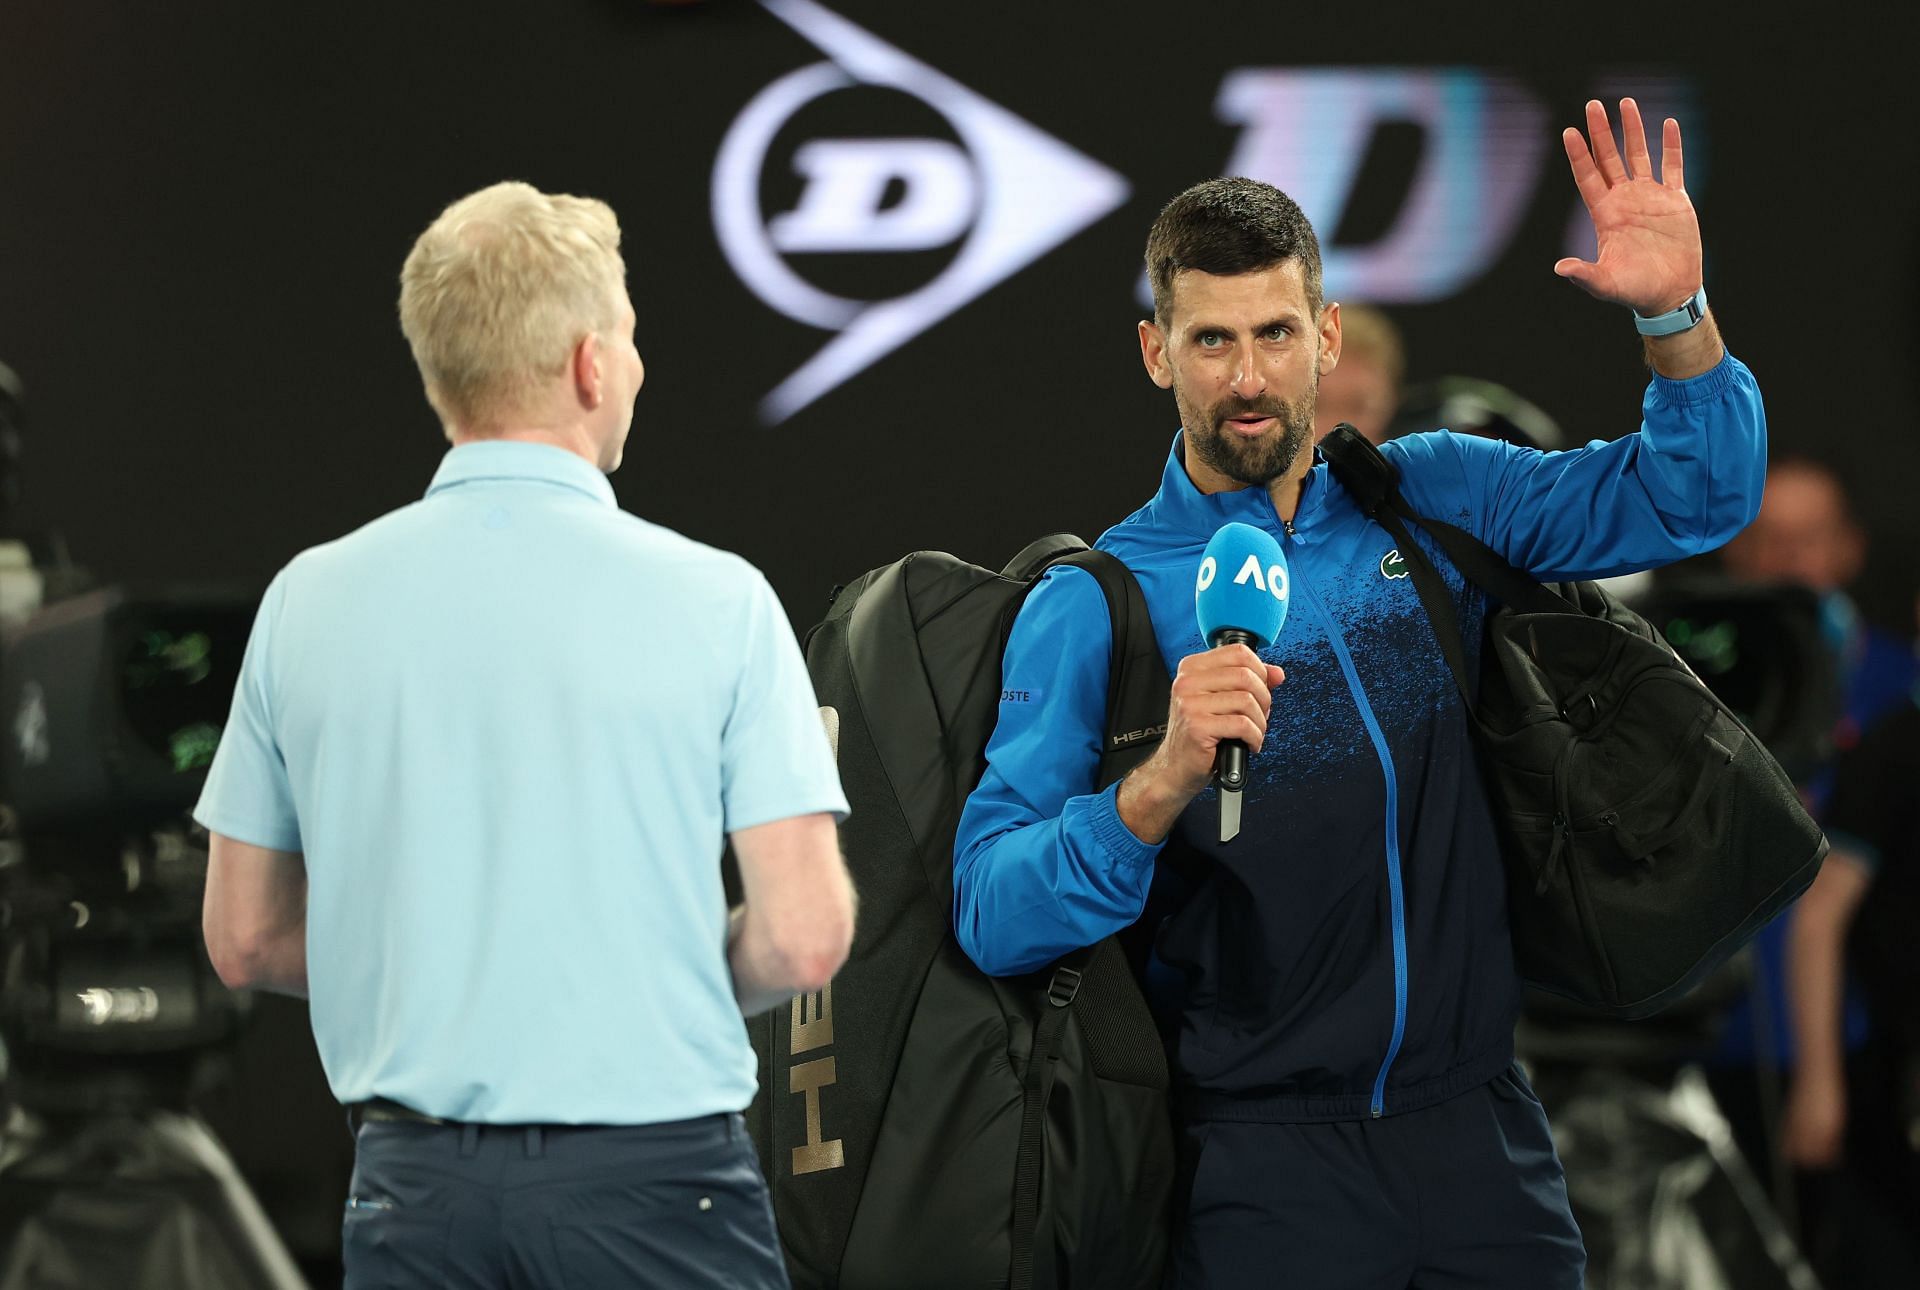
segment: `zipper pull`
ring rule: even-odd
[[[1296,537],[1295,529],[1291,520],[1282,518],[1282,525],[1286,534],[1290,539]]]

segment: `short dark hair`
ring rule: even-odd
[[[1292,259],[1301,263],[1309,308],[1317,320],[1323,305],[1320,249],[1314,230],[1296,202],[1272,185],[1242,177],[1225,177],[1193,185],[1166,204],[1154,222],[1146,244],[1146,262],[1157,322],[1164,327],[1169,322],[1174,277],[1183,269],[1224,276],[1260,271]]]

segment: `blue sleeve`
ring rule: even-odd
[[[1133,923],[1141,915],[1160,845],[1138,841],[1117,814],[1117,785],[1097,791],[1112,630],[1103,594],[1093,576],[1074,568],[1049,571],[1028,597],[1016,619],[1002,660],[1003,689],[997,725],[986,750],[987,770],[965,806],[955,839],[954,922],[959,943],[983,971],[998,976],[1030,971]]]
[[[822,717],[798,644],[776,594],[757,570],[751,570],[744,625],[737,638],[745,644],[732,705],[721,736],[723,826],[729,832],[782,819],[822,812],[842,818],[849,812]]]
[[[1570,451],[1545,453],[1475,436],[1441,433],[1415,435],[1386,444],[1384,450],[1401,469],[1404,497],[1417,512],[1452,522],[1468,510],[1465,526],[1512,563],[1544,581],[1598,578],[1653,568],[1717,548],[1749,523],[1758,510],[1766,463],[1766,414],[1751,371],[1729,355],[1710,371],[1683,381],[1654,376],[1645,394],[1640,432]]]
[[[285,572],[270,585],[257,614],[248,640],[231,708],[193,818],[208,830],[242,843],[297,854],[303,850],[290,779],[273,723],[272,628],[285,594]]]

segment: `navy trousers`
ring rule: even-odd
[[[1375,1120],[1302,1124],[1208,1121],[1187,1125],[1182,1132],[1180,1185],[1188,1200],[1165,1283],[1178,1290],[1581,1290],[1585,1256],[1541,1106],[1517,1068],[1484,1086],[1425,1109]]]
[[[510,1127],[369,1121],[356,1133],[356,1162],[342,1229],[346,1290],[609,1290],[619,1288],[786,1290],[788,1285],[765,1184],[739,1114],[634,1127]]]

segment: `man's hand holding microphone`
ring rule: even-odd
[[[1288,578],[1284,556],[1274,537],[1253,526],[1235,523],[1223,526],[1209,543],[1196,576],[1196,605],[1202,637],[1212,648],[1182,659],[1172,683],[1167,731],[1155,753],[1123,781],[1116,802],[1121,819],[1135,836],[1150,843],[1164,840],[1187,805],[1217,776],[1221,781],[1221,841],[1228,841],[1238,832],[1240,796],[1245,777],[1245,757],[1261,749],[1267,729],[1274,689],[1284,681],[1283,669],[1263,662],[1255,651],[1277,639],[1286,614]]]

